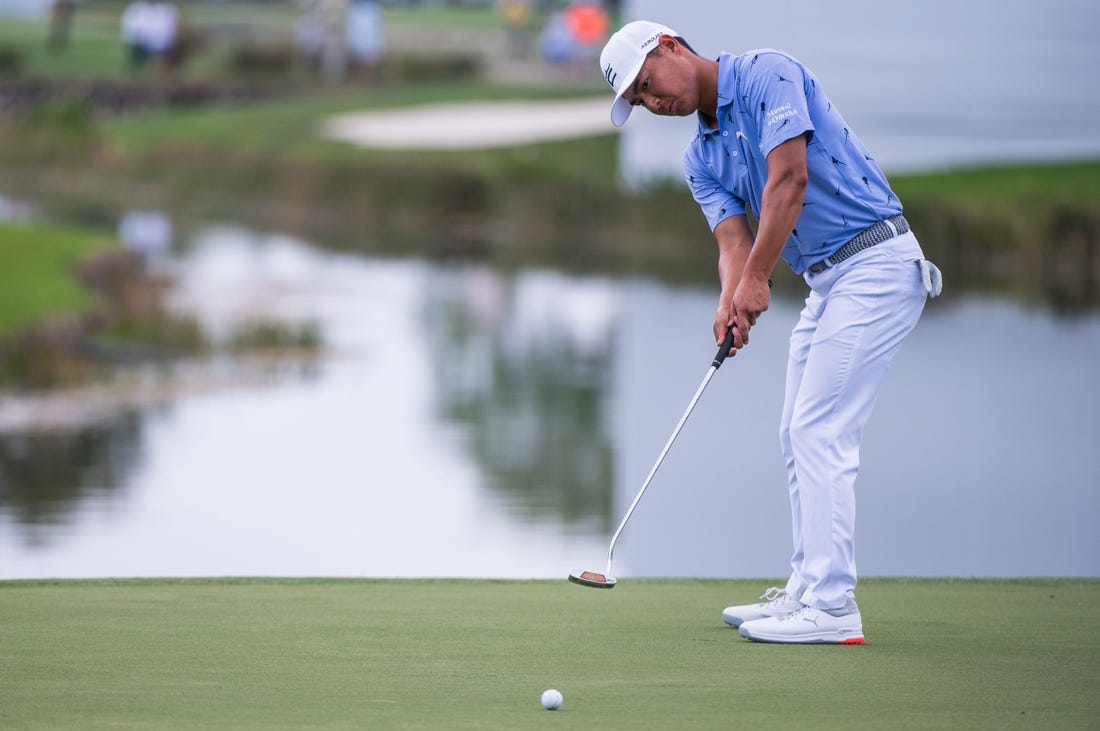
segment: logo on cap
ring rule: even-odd
[[[615,81],[617,80],[618,73],[614,71],[610,62],[605,70],[605,77],[612,89],[616,89]]]

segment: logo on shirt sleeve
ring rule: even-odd
[[[794,109],[791,103],[787,103],[772,109],[766,112],[766,125],[770,127],[796,116],[798,112]]]

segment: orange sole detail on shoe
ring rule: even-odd
[[[841,640],[836,644],[847,645],[859,645],[864,644],[864,637],[858,637],[854,638],[850,638]]]

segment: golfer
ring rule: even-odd
[[[767,642],[859,644],[864,641],[862,618],[854,596],[856,586],[854,486],[863,431],[888,367],[923,310],[927,296],[940,293],[940,273],[924,256],[882,171],[808,69],[791,56],[772,49],[708,59],[699,56],[674,30],[656,23],[637,20],[611,36],[601,54],[601,70],[615,93],[611,114],[613,125],[623,125],[636,105],[665,116],[697,116],[698,131],[683,155],[686,180],[717,240],[720,293],[712,332],[720,344],[731,326],[736,331],[731,355],[749,343],[751,330],[770,305],[769,277],[781,257],[811,289],[791,338],[780,437],[787,468],[793,531],[791,573],[785,587],[767,589],[761,603],[727,607],[722,617],[748,639]],[[749,212],[758,220],[755,236],[746,216]]]

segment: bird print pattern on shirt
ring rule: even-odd
[[[888,205],[896,200],[889,188],[883,190],[862,171],[851,167],[851,155],[873,162],[871,156],[861,149],[851,130],[840,118],[831,101],[821,97],[819,109],[823,109],[828,119],[841,122],[837,125],[842,131],[842,136],[838,141],[845,147],[845,154],[828,151],[828,137],[822,142],[821,138],[809,138],[808,144],[816,143],[825,145],[824,150],[836,177],[832,180],[833,197],[839,198],[845,195],[845,189],[856,195],[856,185],[863,191],[856,197],[882,200]],[[819,91],[815,79],[807,73],[805,92],[808,106],[812,110]],[[787,74],[776,71],[774,77],[776,83],[797,84]],[[813,199],[814,191],[809,191],[801,207],[804,211],[818,202]],[[847,229],[851,224],[843,212],[837,214],[841,220],[840,225]],[[801,242],[797,228],[792,233],[794,240]],[[782,130],[790,120],[785,120],[776,130]],[[761,112],[766,114],[766,105],[761,103]],[[814,127],[824,127],[819,120]]]
[[[782,140],[805,128],[809,156],[826,164],[816,166],[817,182],[810,185],[801,204],[801,225],[792,226],[790,247],[809,252],[823,245],[816,240],[831,231],[860,229],[865,216],[852,211],[852,202],[864,201],[868,210],[882,211],[883,203],[896,210],[899,205],[888,184],[864,164],[874,162],[812,75],[780,53],[763,51],[746,56],[746,62],[734,68],[726,104],[722,106],[721,88],[718,115],[721,127],[701,135],[700,143],[709,149],[715,183],[720,180],[739,205],[736,209],[722,201],[707,213],[716,222],[745,206],[750,209],[761,203],[760,176],[766,173],[765,139]],[[713,178],[695,169],[688,179],[695,186],[709,184]],[[704,187],[699,195],[710,195]]]

